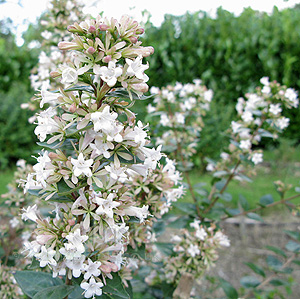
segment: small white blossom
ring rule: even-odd
[[[35,222],[36,222],[38,218],[36,214],[37,210],[37,206],[36,204],[32,206],[28,206],[27,209],[23,208],[22,211],[25,211],[22,214],[22,220],[26,221],[27,220],[29,219]]]
[[[78,157],[78,159],[71,158],[71,162],[73,165],[73,172],[76,177],[78,177],[82,174],[83,174],[88,177],[92,177],[92,173],[90,167],[91,167],[93,163],[93,159],[91,159],[85,160],[83,154],[84,153],[80,153]]]
[[[57,264],[53,257],[55,256],[56,252],[56,251],[51,248],[47,248],[44,246],[41,247],[41,252],[37,254],[35,254],[35,256],[40,263],[40,267],[44,267],[49,264],[50,265],[56,266]]]
[[[93,297],[93,299],[95,295],[97,296],[101,296],[102,294],[102,289],[100,289],[104,286],[102,282],[96,282],[94,278],[95,277],[91,277],[89,281],[90,282],[82,282],[80,285],[81,288],[85,290],[84,294],[85,298],[89,298]]]
[[[99,269],[101,262],[99,261],[93,262],[90,258],[88,260],[88,264],[84,264],[83,267],[86,272],[84,275],[84,279],[87,280],[92,276],[97,277],[100,275],[101,271]]]

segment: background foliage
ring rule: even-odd
[[[199,155],[196,159],[196,165],[201,165],[201,155],[217,156],[216,147],[211,145],[224,143],[224,138],[216,135],[219,128],[226,128],[234,114],[234,106],[237,98],[257,85],[261,76],[267,76],[297,90],[300,90],[300,47],[298,46],[300,38],[300,9],[297,7],[280,11],[275,8],[271,15],[260,13],[248,8],[241,15],[236,17],[231,13],[220,8],[214,18],[204,12],[188,13],[182,16],[166,15],[164,21],[160,27],[155,27],[149,21],[146,25],[146,33],[143,38],[143,43],[153,45],[156,53],[148,59],[151,67],[147,72],[150,78],[149,86],[156,86],[161,87],[176,81],[184,83],[190,82],[195,78],[201,78],[206,86],[214,90],[215,95],[210,112],[207,116],[207,120],[212,126],[207,125],[202,134],[202,140],[199,147]],[[30,148],[34,142],[32,135],[33,128],[26,121],[27,116],[25,111],[21,117],[19,103],[25,102],[30,98],[34,91],[30,90],[30,85],[28,77],[32,68],[37,64],[38,49],[29,49],[30,42],[39,40],[37,33],[41,30],[39,25],[31,26],[24,36],[25,42],[22,47],[17,47],[14,38],[9,29],[11,25],[7,22],[1,22],[0,27],[0,57],[2,62],[0,66],[0,90],[1,94],[0,105],[1,111],[10,111],[10,113],[1,113],[0,142],[1,155],[0,162],[2,168],[19,158],[29,158]],[[291,119],[291,124],[285,134],[294,144],[299,142],[299,134],[298,130],[300,119],[300,110],[286,113]],[[145,102],[141,102],[137,110],[142,118],[146,115]]]

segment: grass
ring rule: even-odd
[[[237,203],[240,195],[243,195],[248,201],[250,205],[250,209],[256,207],[259,200],[263,195],[270,194],[272,195],[275,201],[281,199],[274,186],[274,181],[280,180],[285,183],[291,184],[295,187],[300,185],[300,158],[300,147],[293,147],[287,142],[283,141],[279,148],[264,151],[264,163],[256,168],[257,175],[251,178],[253,183],[245,182],[241,182],[233,180],[229,185],[226,192],[230,193],[232,196],[232,201],[227,203],[226,206],[231,207],[237,207]],[[190,173],[190,177],[192,184],[202,183],[200,182],[206,183],[204,188],[210,191],[211,187],[211,176],[208,174],[201,174],[198,170],[194,170]],[[180,201],[192,202],[192,199],[188,190],[186,196]],[[295,189],[293,188],[286,193],[286,197],[296,194]],[[278,211],[282,209],[279,205],[269,210],[271,211]],[[300,204],[300,199],[296,198],[293,202],[295,204]],[[268,208],[264,214],[269,214]]]
[[[6,193],[8,191],[7,188],[8,183],[10,183],[12,181],[15,169],[14,168],[12,169],[8,169],[1,171],[0,172],[0,195]]]

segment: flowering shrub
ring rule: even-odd
[[[180,178],[171,161],[167,160],[167,164],[161,170],[164,180],[169,180],[169,185],[162,185],[165,192],[153,198],[148,197],[145,205],[143,201],[136,200],[137,190],[133,193],[128,190],[141,179],[154,181],[157,164],[162,156],[159,148],[146,148],[149,140],[145,127],[141,122],[136,123],[135,116],[129,109],[135,100],[144,98],[142,94],[148,89],[147,83],[148,77],[143,73],[149,66],[142,63],[143,58],[153,53],[153,47],[142,47],[138,39],[143,30],[138,23],[126,16],[122,17],[120,22],[99,17],[69,26],[68,30],[74,34],[74,40],[70,42],[65,41],[58,43],[61,50],[73,50],[71,62],[61,65],[50,74],[55,78],[60,78],[61,88],[56,92],[41,91],[41,108],[45,102],[51,106],[38,114],[35,132],[43,148],[33,168],[34,172],[29,174],[24,184],[24,192],[36,195],[54,205],[55,213],[52,217],[43,218],[36,205],[27,207],[22,214],[22,219],[36,222],[35,240],[25,243],[27,256],[36,258],[41,268],[50,267],[54,278],[58,275],[66,275],[65,286],[59,294],[63,297],[73,291],[74,278],[82,278],[77,282],[84,291],[84,297],[89,298],[110,291],[107,279],[112,279],[114,284],[120,278],[112,273],[119,272],[124,261],[123,256],[129,243],[129,221],[133,218],[139,219],[139,223],[143,225],[149,214],[149,204],[153,205],[153,210],[166,210],[175,198],[167,199],[169,190]],[[17,272],[16,277],[26,295],[26,287],[22,282],[23,272]],[[176,192],[177,197],[182,194],[182,189]],[[127,294],[124,289],[120,287],[119,292]],[[161,201],[163,196],[167,197],[165,201]],[[156,200],[164,204],[156,204]]]

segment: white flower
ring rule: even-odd
[[[149,208],[148,204],[146,207],[144,204],[142,208],[132,206],[127,208],[124,208],[123,210],[125,214],[129,216],[133,216],[139,218],[141,223],[148,217],[149,213],[148,208]]]
[[[118,255],[114,256],[112,256],[110,257],[110,261],[112,261],[118,268],[119,271],[121,269],[121,265],[125,262],[123,262],[122,252],[119,252]]]
[[[112,143],[104,142],[102,138],[100,137],[96,137],[95,140],[95,144],[91,143],[90,146],[94,151],[96,155],[103,155],[106,159],[110,158],[110,154],[109,149],[111,149],[111,151],[114,147]]]
[[[80,229],[78,228],[73,232],[75,233],[69,233],[66,237],[66,239],[76,247],[78,251],[81,250],[83,250],[84,253],[84,247],[83,242],[85,242],[88,238],[88,236],[86,235],[81,235],[80,233]]]
[[[96,214],[101,215],[107,215],[107,217],[112,218],[113,218],[113,209],[121,205],[119,204],[121,203],[112,200],[116,196],[112,193],[110,193],[106,199],[102,198],[96,196],[93,201],[99,205],[99,206],[96,211]]]
[[[179,112],[176,112],[175,115],[174,115],[177,122],[177,123],[182,124],[186,123],[185,122],[185,118],[183,114]]]
[[[87,280],[92,276],[97,277],[100,275],[101,271],[99,269],[101,262],[99,261],[93,262],[90,258],[88,260],[88,264],[84,264],[83,267],[86,272],[84,275],[84,279]]]
[[[215,169],[215,165],[211,163],[208,163],[206,167],[206,170],[209,171],[214,171]]]
[[[279,103],[277,104],[270,104],[269,112],[273,114],[273,115],[277,115],[282,112],[282,109],[280,104]]]
[[[200,227],[199,229],[196,229],[195,234],[196,237],[201,240],[204,241],[207,236],[207,233],[204,228]]]
[[[231,122],[231,127],[233,131],[233,133],[238,133],[242,126],[241,124],[234,121]]]
[[[170,125],[170,121],[167,115],[168,114],[162,113],[160,119],[160,124],[164,126],[166,126]]]
[[[248,123],[254,120],[252,113],[250,111],[246,111],[242,114],[241,118],[242,118],[244,122]]]
[[[83,246],[83,250],[82,247],[77,248],[74,244],[70,243],[64,243],[64,247],[60,248],[59,251],[61,254],[65,256],[66,260],[72,260],[75,258],[80,258],[82,254],[85,250]]]
[[[264,86],[261,91],[263,94],[270,94],[271,93],[271,89],[270,86]]]
[[[296,108],[297,107],[299,102],[297,98],[298,97],[297,93],[294,89],[290,88],[288,88],[285,92],[284,96],[290,101],[292,106]]]
[[[25,252],[28,251],[28,253],[26,257],[32,257],[39,253],[41,248],[41,246],[37,241],[33,241],[31,242],[25,241],[24,244],[25,249],[21,252]]]
[[[187,253],[193,257],[195,257],[195,256],[200,254],[200,250],[197,245],[191,244],[190,245],[188,249],[187,248]]]
[[[89,281],[90,282],[82,282],[80,285],[81,288],[85,290],[84,294],[85,298],[90,298],[95,296],[95,295],[99,296],[102,295],[102,291],[103,283],[101,282],[96,282],[94,278],[95,277],[91,277]]]
[[[269,77],[263,77],[260,79],[260,83],[266,86],[270,85],[269,84]]]
[[[73,172],[76,177],[78,177],[82,174],[83,174],[88,177],[92,177],[92,173],[90,167],[91,167],[93,163],[93,159],[85,160],[84,159],[83,153],[80,153],[78,157],[78,159],[71,158],[71,162],[73,165]]]
[[[219,242],[220,245],[225,247],[229,247],[230,245],[230,241],[227,236],[220,231],[216,232],[216,233],[213,238],[218,242]]]
[[[21,210],[25,212],[23,213],[22,214],[22,220],[26,221],[27,220],[29,219],[35,222],[38,218],[36,214],[37,209],[37,205],[36,204],[31,207],[32,206],[28,206],[27,209],[24,208]]]
[[[111,179],[118,181],[122,183],[126,181],[127,179],[128,178],[126,172],[125,174],[126,168],[124,167],[118,167],[113,163],[109,164],[111,165],[107,165],[105,166],[105,170],[107,170],[109,172]]]
[[[155,112],[156,110],[156,108],[150,104],[148,104],[147,107],[147,111],[149,114]]]
[[[286,128],[287,126],[288,128],[289,122],[289,118],[283,117],[280,118],[275,121],[276,126],[277,126],[282,130]]]
[[[47,110],[40,112],[39,116],[37,116],[37,125],[39,125],[35,128],[34,132],[42,143],[46,138],[47,134],[51,134],[58,131],[59,127],[59,126],[56,122],[52,117],[56,114],[55,110],[51,107],[50,106]]]
[[[213,97],[213,91],[209,89],[210,90],[205,91],[204,94],[204,100],[208,102],[211,102]]]
[[[40,267],[44,267],[49,264],[50,265],[56,266],[57,264],[57,262],[53,258],[56,253],[57,252],[49,247],[48,249],[44,246],[41,247],[41,252],[37,254],[35,254],[35,257],[39,260],[40,264]]]
[[[13,217],[9,222],[12,228],[14,228],[18,226],[20,222],[18,219],[19,218]]]
[[[261,153],[254,153],[251,158],[252,161],[255,165],[260,163],[263,162],[263,154]]]
[[[163,156],[161,152],[162,145],[160,145],[156,148],[158,149],[153,148],[149,149],[149,148],[142,147],[141,150],[145,156],[146,157],[144,163],[145,166],[146,164],[148,168],[152,168],[154,170],[156,167],[158,162],[161,158]]]
[[[116,84],[117,80],[117,78],[121,76],[123,71],[121,67],[116,67],[116,63],[115,61],[111,61],[108,63],[108,67],[104,66],[101,67],[97,65],[94,66],[94,73],[100,75],[101,79],[108,84],[108,86],[112,87]]]
[[[149,68],[149,66],[148,64],[144,65],[142,63],[143,56],[139,56],[134,60],[132,60],[127,58],[125,59],[128,66],[126,74],[129,76],[134,76],[137,78],[146,82],[149,80],[149,77],[145,74],[144,73],[145,70]]]
[[[66,66],[68,67],[63,67],[62,72],[62,76],[61,83],[64,84],[69,85],[77,83],[78,79],[78,74],[76,70],[74,68],[70,67]]]
[[[129,131],[130,132],[126,134],[126,139],[128,140],[132,140],[140,146],[144,146],[146,144],[147,132],[144,130],[146,126],[143,126],[142,122],[140,121],[138,121],[137,126],[134,127],[134,129]]]
[[[251,148],[251,144],[252,145],[250,140],[248,139],[244,140],[242,140],[240,141],[240,145],[239,145],[241,149],[249,150]]]
[[[44,104],[48,103],[52,104],[51,103],[55,104],[58,98],[59,97],[61,96],[60,93],[56,93],[47,91],[45,88],[42,88],[41,93],[42,100],[40,102],[40,108],[43,108]]]
[[[81,275],[81,271],[85,270],[84,269],[84,265],[83,263],[85,260],[85,256],[83,255],[79,257],[75,257],[71,260],[66,260],[66,266],[73,271],[72,272],[73,277],[77,278]]]

